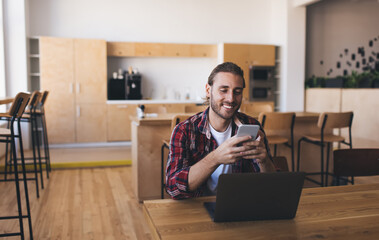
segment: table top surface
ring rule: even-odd
[[[153,235],[157,239],[379,239],[379,184],[361,185],[303,189],[296,217],[294,219],[220,223],[216,223],[211,220],[206,210],[203,206],[203,202],[216,199],[214,197],[204,197],[178,201],[169,199],[144,201],[143,210]]]
[[[14,98],[12,97],[0,97],[0,104],[8,104],[13,102]]]

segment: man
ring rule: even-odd
[[[255,124],[260,125],[257,120],[242,113],[238,112],[242,101],[242,94],[245,83],[242,69],[233,63],[227,62],[217,66],[210,75],[206,87],[206,95],[210,105],[206,110],[191,117],[174,128],[171,138],[169,156],[166,173],[166,189],[173,199],[181,199],[207,195],[214,195],[217,190],[218,176],[223,173],[240,172],[271,172],[276,170],[272,162],[268,147],[267,140],[262,128],[258,133],[256,141],[249,136],[241,137],[235,137],[239,124]]]

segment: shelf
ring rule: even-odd
[[[30,54],[29,57],[32,58],[38,58],[41,56],[38,54]]]
[[[29,75],[33,77],[40,77],[40,73],[30,73]]]

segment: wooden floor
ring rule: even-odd
[[[117,167],[113,168],[101,168],[66,170],[53,170],[49,180],[45,179],[45,189],[41,191],[40,199],[36,198],[34,182],[29,181],[29,193],[31,204],[34,239],[147,239],[151,239],[151,235],[143,215],[141,207],[134,195],[131,188],[131,167]],[[13,182],[1,183],[0,184],[0,216],[16,215],[16,201],[15,186]],[[18,220],[2,220],[0,224],[0,233],[18,231]],[[7,239],[20,239],[15,237]],[[23,222],[27,225],[27,220]]]

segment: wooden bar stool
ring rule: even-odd
[[[39,137],[37,130],[37,123],[36,116],[34,113],[39,103],[41,97],[41,93],[37,91],[34,91],[31,96],[29,103],[24,113],[20,119],[22,122],[26,122],[30,123],[31,129],[32,150],[33,154],[33,158],[24,158],[25,164],[34,166],[33,170],[29,170],[26,172],[30,172],[34,173],[34,178],[27,178],[27,180],[34,180],[36,183],[36,190],[37,198],[39,198],[39,189],[38,172],[40,173],[41,185],[43,189],[43,182],[42,169],[41,158],[39,148],[37,152]],[[8,155],[6,150],[5,163],[5,167],[6,171],[5,175],[5,179],[7,179],[7,174],[12,172],[11,166],[14,160],[12,156],[13,155],[9,155],[9,161],[8,159]],[[37,166],[37,159],[39,163],[39,169]],[[18,158],[15,160],[19,161],[22,159]],[[8,149],[8,145],[7,143],[6,149]],[[9,117],[7,121],[10,121]],[[30,159],[32,161],[30,164]]]
[[[166,140],[166,138],[163,142],[161,149],[161,199],[165,198],[164,197],[164,193],[165,183],[164,179],[165,171],[165,164],[166,166],[164,159],[164,150],[165,148],[169,149],[170,144],[170,140]],[[190,117],[194,115],[192,114],[178,114],[173,117],[171,123],[171,131],[174,129],[177,124],[184,121]]]
[[[295,112],[280,113],[282,112],[263,112],[259,114],[258,119],[261,123],[264,130],[265,130],[267,139],[269,144],[274,144],[274,156],[278,155],[277,154],[277,144],[283,144],[291,150],[291,155],[292,171],[295,171],[294,156],[294,139],[293,132],[295,120]],[[282,135],[289,132],[289,138]]]
[[[0,237],[21,236],[21,239],[24,239],[24,233],[23,218],[28,218],[29,231],[30,239],[33,239],[31,216],[29,200],[27,180],[22,141],[21,130],[21,117],[27,105],[30,98],[30,94],[24,93],[18,93],[12,105],[7,114],[1,114],[1,117],[5,117],[10,119],[9,124],[9,129],[0,128],[0,142],[10,143],[12,147],[11,147],[13,159],[17,159],[16,140],[14,139],[18,138],[19,142],[19,147],[21,159],[22,173],[22,179],[24,183],[24,188],[27,214],[25,215],[22,214],[21,194],[19,183],[21,179],[19,178],[18,165],[18,161],[13,161],[14,169],[14,179],[0,180],[1,181],[14,181],[16,186],[16,197],[17,201],[18,215],[14,216],[1,216],[0,220],[18,219],[19,223],[20,231],[18,232],[0,234]],[[17,135],[15,132],[15,125],[16,120],[17,121],[18,131]]]
[[[320,135],[311,135],[303,136],[298,142],[297,167],[297,171],[301,170],[300,169],[300,152],[301,142],[303,141],[320,146],[321,154],[321,172],[307,173],[307,175],[321,175],[321,181],[319,182],[313,179],[307,177],[307,180],[311,181],[322,186],[328,186],[329,164],[329,153],[331,144],[335,142],[342,143],[352,148],[352,144],[351,129],[353,117],[353,112],[343,112],[337,113],[325,112],[320,115],[317,125],[320,129]],[[349,128],[349,142],[346,142],[344,137],[337,135],[326,133],[326,129],[340,129],[343,128]],[[326,170],[324,170],[324,149],[325,145],[327,148],[327,153]],[[327,177],[324,180],[324,175]]]

